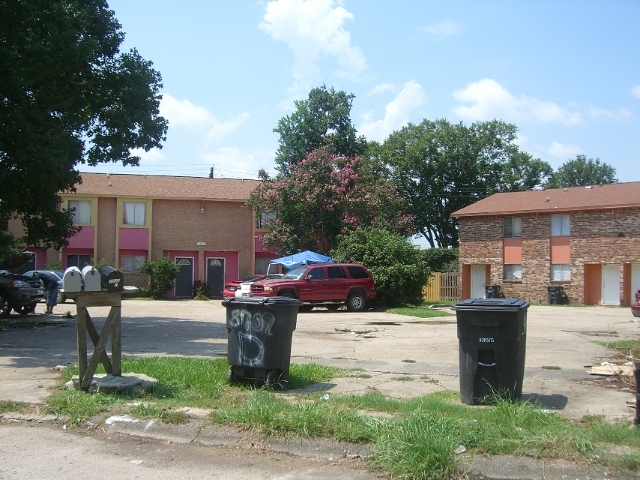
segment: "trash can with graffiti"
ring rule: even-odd
[[[229,381],[234,382],[243,380],[263,382],[268,385],[284,388],[287,384],[289,377],[292,335],[296,327],[298,308],[302,303],[298,300],[286,297],[232,297],[221,302],[226,308],[226,324],[228,332],[228,349],[227,358],[230,366]]]
[[[512,298],[494,298],[492,299],[469,299],[459,302],[452,307],[456,311],[459,348],[460,396],[462,403],[471,405],[493,403],[496,398],[521,399],[525,363],[525,359],[528,301]]]

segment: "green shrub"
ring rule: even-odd
[[[422,300],[422,290],[430,274],[430,270],[426,262],[424,252],[404,237],[381,229],[368,228],[354,231],[340,236],[338,246],[332,253],[334,261],[341,262],[361,263],[369,269],[375,281],[378,294],[378,303],[388,306],[397,306],[409,304],[418,305]]]
[[[151,296],[155,299],[162,298],[167,292],[173,288],[174,282],[179,272],[179,267],[168,257],[163,257],[156,261],[149,261],[145,260],[142,264],[140,270],[140,274],[145,274],[150,276],[150,281],[148,286],[148,290]]]

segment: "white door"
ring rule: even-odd
[[[635,294],[640,288],[640,264],[632,264],[632,280],[631,301],[635,303]]]
[[[620,305],[620,265],[616,264],[605,264],[603,267],[602,305]]]
[[[484,298],[485,296],[486,265],[471,265],[471,298]]]

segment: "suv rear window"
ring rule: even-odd
[[[357,279],[364,278],[368,278],[369,276],[364,268],[363,268],[359,266],[347,266],[348,271],[352,278]]]
[[[329,266],[327,267],[328,273],[328,278],[331,279],[338,279],[347,278],[346,274],[344,270],[341,266]]]

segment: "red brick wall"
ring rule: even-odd
[[[533,302],[546,302],[548,297],[547,286],[551,285],[550,276],[550,214],[522,215],[522,281],[503,281],[502,240],[502,217],[459,218],[460,264],[491,264],[491,283],[500,285],[505,296],[526,299]],[[584,303],[585,281],[584,274],[585,264],[613,263],[617,264],[640,263],[640,208],[577,212],[571,213],[571,281],[561,282],[571,303]],[[629,285],[621,275],[621,300],[627,302]]]
[[[251,261],[253,237],[252,223],[253,219],[252,210],[244,208],[242,202],[234,202],[154,200],[153,205],[152,236],[152,249],[151,256],[153,260],[160,258],[165,250],[196,250],[200,253],[199,266],[200,280],[205,281],[205,252],[214,251],[223,251],[238,252],[238,271],[241,279],[251,274]],[[205,207],[204,213],[200,213],[200,207],[203,202]],[[207,245],[196,245],[202,241]]]

